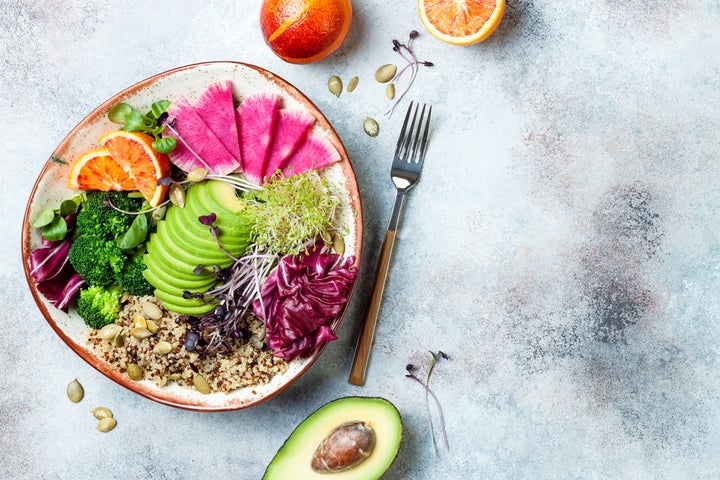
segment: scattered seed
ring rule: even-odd
[[[199,374],[195,374],[193,378],[193,383],[197,391],[203,394],[208,394],[211,392],[209,384],[204,376]]]
[[[147,320],[147,328],[150,333],[154,335],[155,334],[159,331],[160,327],[159,326],[155,321],[151,320]]]
[[[148,301],[142,302],[142,311],[144,315],[147,319],[156,320],[162,318],[163,314],[162,310],[154,303]]]
[[[120,347],[124,346],[125,340],[125,336],[121,333],[120,333],[113,338],[113,345],[116,347]]]
[[[130,298],[131,294],[128,292],[123,292],[123,293],[120,298],[120,303],[123,304]]]
[[[84,395],[84,390],[82,386],[77,379],[75,379],[69,383],[67,387],[67,395],[70,401],[74,403],[77,403],[81,401]]]
[[[146,328],[139,327],[135,327],[130,330],[130,335],[138,339],[144,339],[148,338],[153,335],[151,331]]]
[[[353,76],[350,80],[345,90],[349,93],[353,91],[357,86],[359,82],[359,80],[358,76]]]
[[[386,94],[387,98],[392,100],[394,98],[395,94],[395,87],[394,83],[388,83],[386,87]]]
[[[169,198],[172,204],[182,208],[185,206],[185,201],[186,197],[185,190],[181,184],[174,183],[170,186],[169,193]]]
[[[377,122],[373,119],[367,116],[364,122],[363,126],[365,133],[370,136],[373,137],[377,136],[379,132],[379,126]]]
[[[111,417],[107,417],[100,420],[96,428],[99,431],[104,433],[108,432],[113,429],[116,425],[116,421],[115,419]]]
[[[201,167],[197,167],[189,171],[186,176],[187,180],[194,182],[199,182],[205,179],[208,173],[206,169]]]
[[[161,341],[157,343],[153,349],[153,353],[159,355],[164,355],[170,353],[173,349],[172,345],[169,342],[165,341]]]
[[[333,95],[339,97],[341,93],[343,88],[342,81],[338,76],[334,75],[329,78],[328,83],[328,88]]]
[[[375,78],[377,82],[382,83],[386,83],[390,81],[395,75],[397,71],[397,66],[393,64],[386,64],[380,67],[379,67],[375,74]]]
[[[331,232],[327,230],[323,230],[321,233],[321,237],[323,241],[327,246],[331,246],[333,241],[333,237]]]
[[[136,380],[137,381],[142,379],[143,377],[143,370],[138,365],[134,363],[130,363],[127,367],[126,371],[128,375],[132,380]]]
[[[105,418],[113,418],[113,414],[112,413],[108,408],[104,407],[100,406],[102,407],[97,407],[91,411],[93,412],[92,413],[95,418],[99,420],[103,420]]]
[[[334,249],[336,253],[340,255],[344,255],[345,249],[344,239],[342,235],[338,232],[333,233],[333,239],[332,244]]]
[[[121,326],[115,323],[111,323],[101,328],[98,332],[98,337],[104,340],[111,340],[119,334],[122,328]]]
[[[145,317],[141,314],[136,314],[133,318],[133,327],[138,328],[147,328],[147,323]]]

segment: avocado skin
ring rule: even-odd
[[[307,417],[296,427],[277,452],[268,466],[262,478],[264,480],[321,480],[331,478],[335,480],[376,480],[382,477],[397,456],[402,438],[402,424],[401,417],[396,407],[389,400],[379,397],[348,396],[336,399],[320,407]],[[359,465],[346,471],[329,474],[314,472],[310,466],[312,456],[316,447],[333,428],[343,423],[356,420],[364,421],[374,427],[377,442],[370,456]]]

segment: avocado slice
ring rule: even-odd
[[[398,453],[402,436],[402,424],[400,414],[393,404],[386,399],[375,397],[357,397],[353,396],[336,399],[321,407],[300,423],[277,452],[264,473],[263,480],[309,479],[326,480],[330,478],[340,480],[368,480],[379,479],[391,465]],[[338,427],[351,422],[362,422],[374,431],[375,443],[368,457],[357,465],[346,470],[329,474],[317,472],[311,467],[312,459],[318,446]]]

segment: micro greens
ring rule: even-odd
[[[438,360],[441,358],[448,360],[449,358],[444,352],[440,351],[435,353],[430,351],[432,358],[428,364],[425,381],[422,380],[413,373],[415,366],[411,364],[406,365],[407,377],[415,381],[424,387],[425,391],[425,403],[430,427],[433,449],[437,455],[437,445],[431,412],[430,413],[429,400],[431,396],[436,406],[440,430],[443,437],[443,441],[445,448],[449,450],[449,445],[444,422],[444,418],[441,406],[439,400],[433,391],[429,387],[431,375]]]
[[[62,201],[58,208],[51,208],[43,210],[37,215],[32,223],[32,228],[40,228],[43,238],[48,241],[56,241],[64,239],[69,229],[66,218],[71,215],[75,214],[83,200],[82,195],[78,195],[70,199]]]
[[[179,321],[186,323],[191,327],[184,341],[185,350],[194,351],[201,346],[200,358],[203,358],[212,353],[230,353],[233,347],[232,342],[242,340],[249,340],[257,344],[261,343],[259,338],[250,338],[248,332],[243,326],[244,319],[256,299],[261,298],[261,287],[278,259],[274,255],[263,253],[256,250],[237,258],[229,254],[219,241],[220,229],[214,225],[217,216],[212,213],[198,218],[201,224],[208,226],[219,247],[234,263],[223,270],[215,266],[211,267],[213,273],[221,284],[203,293],[184,291],[183,297],[187,299],[193,298],[216,305],[212,311],[201,316],[190,316],[186,315],[179,317]],[[200,265],[194,270],[196,274],[208,271],[207,267]]]
[[[149,112],[144,114],[125,102],[121,102],[112,107],[108,113],[108,119],[114,123],[123,125],[122,129],[131,132],[141,132],[152,136],[154,140],[152,143],[153,149],[160,153],[168,153],[175,149],[176,145],[176,139],[170,136],[165,137],[161,136],[165,128],[165,120],[168,116],[167,109],[171,103],[167,100],[160,100],[153,103]]]
[[[253,230],[256,245],[261,249],[281,255],[290,254],[296,255],[306,249],[310,241],[332,226],[341,199],[330,193],[326,180],[314,171],[310,171],[287,178],[277,175],[266,182],[263,189],[250,192],[246,197],[246,208],[255,220]]]
[[[412,30],[409,35],[409,38],[406,44],[402,43],[395,39],[393,41],[393,51],[397,52],[406,62],[405,66],[398,69],[395,75],[390,81],[394,85],[409,68],[410,70],[410,76],[406,82],[401,92],[395,96],[394,100],[385,113],[389,118],[396,107],[413,84],[418,73],[420,65],[430,67],[434,66],[433,62],[425,61],[419,61],[412,48],[413,41],[420,36],[416,30]]]

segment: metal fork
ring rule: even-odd
[[[363,327],[356,347],[355,354],[349,377],[349,383],[357,385],[363,385],[368,360],[372,344],[379,311],[399,221],[400,213],[406,192],[416,184],[419,179],[424,160],[430,124],[432,106],[423,105],[418,119],[419,103],[414,110],[412,101],[408,108],[398,140],[391,169],[391,179],[396,188],[397,192],[388,227],[379,257],[376,275]]]

